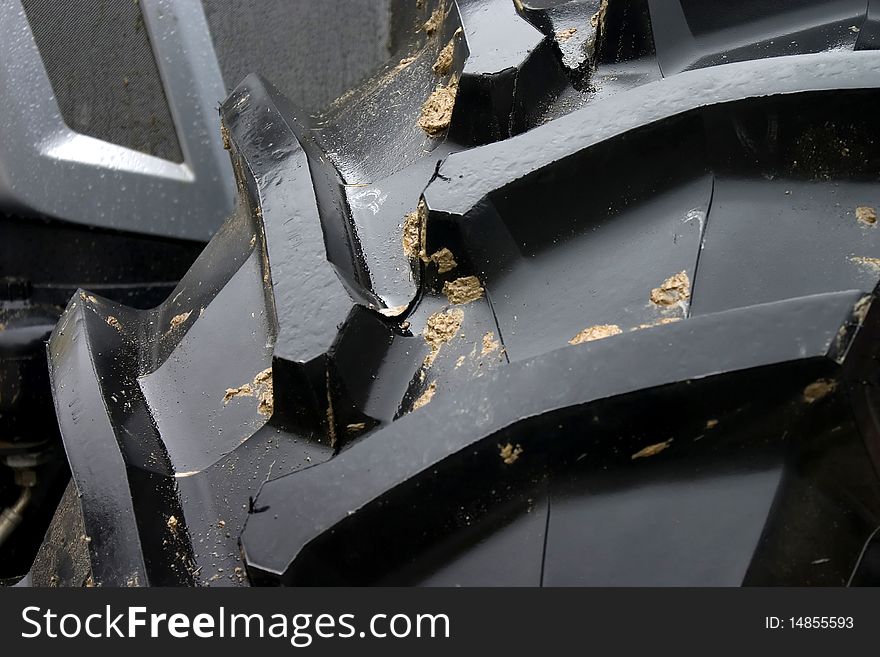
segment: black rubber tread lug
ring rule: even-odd
[[[565,443],[542,443],[538,435],[520,432],[524,454],[531,454],[523,467],[508,470],[498,453],[501,431],[551,412],[642,390],[788,362],[824,363],[818,370],[809,368],[792,387],[800,390],[823,370],[833,373],[838,364],[829,356],[842,326],[850,322],[863,293],[849,292],[821,295],[710,315],[634,334],[562,350],[503,368],[477,381],[457,400],[438,399],[423,411],[405,417],[323,465],[265,484],[257,501],[263,512],[250,515],[242,539],[247,565],[255,581],[278,579],[287,583],[315,583],[322,571],[343,581],[369,576],[363,571],[371,559],[386,561],[363,547],[363,557],[333,548],[334,541],[344,541],[345,528],[369,521],[370,526],[390,526],[389,508],[422,508],[422,513],[397,516],[407,527],[393,530],[415,543],[399,547],[400,552],[411,550],[427,535],[425,525],[441,529],[452,521],[432,516],[457,505],[425,505],[419,496],[436,494],[447,473],[458,479],[462,468],[481,472],[486,487],[501,486],[507,476],[514,478],[503,490],[517,491],[519,483],[536,475],[554,450],[566,451]],[[472,494],[479,509],[491,504],[475,485]],[[732,344],[751,345],[746,351],[721,347]],[[536,379],[546,382],[540,393],[533,387]],[[376,522],[376,513],[385,518],[385,524]],[[760,326],[760,342],[754,339]],[[324,493],[318,499],[315,487]]]
[[[555,50],[554,39],[545,35],[519,15],[513,3],[503,0],[484,2],[477,0],[458,0],[457,5],[468,53],[461,73],[450,133],[452,140],[470,146],[504,139],[533,127],[542,107],[553,99],[566,84],[567,80]]]
[[[572,81],[583,81],[595,63],[595,57],[598,44],[602,4],[602,0],[570,0],[566,2],[547,5],[533,2],[523,2],[520,10],[523,16],[550,38],[554,39],[560,52],[563,66],[569,73],[577,76]]]
[[[772,61],[746,62],[692,71],[642,86],[636,91],[617,95],[508,140],[447,157],[424,196],[430,210],[448,216],[463,216],[491,191],[500,189],[582,150],[607,139],[699,108],[773,95],[852,89],[875,88],[880,85],[880,62],[870,53],[834,53],[776,58]]]
[[[818,52],[834,49],[854,49],[861,24],[865,21],[866,6],[865,0],[835,0],[831,2],[819,2],[771,4],[753,1],[725,6],[721,3],[712,3],[710,12],[703,3],[686,3],[678,1],[649,0],[653,37],[659,62],[665,77],[682,71],[727,63],[771,57]],[[742,35],[761,35],[760,40],[752,42]]]

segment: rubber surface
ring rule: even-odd
[[[880,60],[860,35],[873,15],[852,2],[761,4],[728,16],[718,3],[552,3],[463,0],[413,10],[411,38],[376,76],[313,117],[256,75],[245,78],[220,111],[238,183],[239,207],[164,304],[141,312],[85,292],[75,295],[49,344],[56,409],[79,498],[94,582],[105,584],[170,584],[833,585],[878,582],[871,538],[880,523],[879,449],[875,419],[878,267],[877,204]],[[455,98],[447,128],[425,130],[425,113]]]

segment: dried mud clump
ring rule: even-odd
[[[117,318],[113,316],[108,316],[105,321],[110,326],[114,328],[118,331],[121,331],[121,325]]]
[[[463,320],[464,314],[461,309],[451,309],[445,312],[441,311],[433,314],[429,317],[423,332],[423,336],[431,351],[425,359],[424,366],[429,368],[433,363],[442,346],[448,342],[456,335],[460,328]]]
[[[432,67],[433,72],[439,76],[444,76],[450,72],[454,60],[455,38],[453,36],[440,52],[435,62]]]
[[[436,137],[443,133],[450,125],[458,86],[458,79],[453,76],[448,85],[438,85],[424,103],[418,121],[418,126],[432,137]]]
[[[688,300],[690,296],[690,281],[685,270],[666,279],[659,287],[655,288],[651,291],[650,298],[651,302],[656,305],[666,307],[673,306]]]
[[[837,381],[826,379],[820,379],[805,387],[803,394],[803,399],[805,403],[811,404],[822,399],[835,390],[837,386]]]
[[[441,2],[439,6],[434,10],[428,20],[423,23],[422,28],[427,35],[431,36],[438,31],[438,29],[442,26],[444,18],[444,2]]]
[[[876,208],[865,206],[860,206],[855,209],[856,219],[861,223],[872,226],[876,224],[877,220]]]
[[[674,440],[670,438],[669,440],[662,442],[650,445],[640,450],[630,457],[634,460],[640,458],[650,457],[660,453],[669,447]]]
[[[417,210],[409,213],[405,217],[403,226],[402,243],[404,252],[409,258],[414,259],[418,257],[420,248],[421,227]]]
[[[258,405],[257,409],[260,414],[268,416],[272,414],[274,407],[273,384],[272,368],[270,367],[258,373],[254,378],[253,381],[234,388],[227,388],[223,397],[224,406],[237,397],[256,397],[258,401]]]
[[[224,394],[223,403],[226,404],[233,399],[240,396],[253,396],[253,390],[250,384],[246,383],[241,386],[233,388],[227,388]]]
[[[518,444],[514,446],[510,443],[503,445],[499,445],[499,451],[502,461],[507,465],[511,465],[517,461],[519,457],[523,452],[523,448]]]
[[[176,329],[184,323],[188,319],[192,312],[193,311],[187,311],[187,312],[179,314],[173,317],[170,322],[170,329],[172,330]]]
[[[413,403],[412,410],[414,411],[430,403],[436,391],[437,387],[436,381],[433,381],[426,389]]]
[[[484,290],[476,276],[468,276],[445,282],[443,286],[443,292],[447,297],[450,304],[466,304],[480,299],[483,295]]]
[[[495,338],[494,333],[490,331],[485,334],[482,339],[482,345],[481,356],[485,356],[495,351],[500,347],[500,343]]]
[[[559,42],[563,43],[570,39],[577,32],[577,28],[572,27],[565,29],[556,32],[556,38]]]
[[[454,269],[457,265],[452,252],[448,248],[444,247],[431,255],[429,259],[436,264],[438,268],[438,273],[446,273]]]
[[[426,259],[426,236],[427,208],[423,201],[420,201],[417,210],[409,213],[405,216],[402,235],[402,244],[405,255],[411,259],[421,258]]]
[[[622,331],[618,325],[594,325],[583,330],[569,340],[569,344],[575,345],[601,339],[620,334]]]
[[[274,409],[273,377],[272,368],[270,367],[257,374],[253,381],[253,385],[256,396],[258,400],[258,412],[263,415],[270,416]]]

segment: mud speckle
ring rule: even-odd
[[[184,323],[188,319],[192,312],[193,311],[187,311],[187,312],[176,315],[171,319],[170,324],[170,330],[176,329]]]
[[[872,226],[876,224],[877,220],[877,214],[875,208],[867,206],[860,206],[855,209],[856,220],[863,224]]]
[[[418,119],[418,126],[424,130],[430,137],[436,137],[443,133],[450,125],[458,86],[458,79],[454,76],[447,85],[438,85],[422,106],[421,113]]]
[[[513,446],[510,442],[504,445],[499,445],[499,453],[502,460],[506,465],[511,465],[516,462],[523,452],[523,448],[518,444]]]
[[[395,73],[399,72],[409,67],[412,63],[416,61],[417,57],[415,56],[411,56],[400,59],[398,63],[393,70],[394,74]]]
[[[837,382],[829,379],[820,379],[804,387],[803,393],[803,399],[805,403],[811,404],[822,399],[835,390],[837,386]]]
[[[426,405],[431,402],[436,392],[437,386],[436,381],[432,381],[422,394],[413,402],[412,410],[414,411]]]
[[[409,307],[405,304],[398,306],[392,307],[379,309],[379,313],[384,316],[389,317],[395,317],[400,315]]]
[[[662,442],[650,445],[640,450],[632,455],[630,459],[634,460],[640,458],[650,457],[660,453],[669,447],[673,441],[671,437],[669,440]]]
[[[423,336],[431,350],[424,362],[424,367],[430,367],[433,363],[442,346],[453,338],[460,329],[464,314],[461,309],[451,309],[449,310],[436,312],[429,317],[423,332]]]
[[[178,519],[173,515],[168,517],[166,524],[168,528],[173,532],[177,531],[179,524]]]
[[[577,32],[577,28],[572,27],[565,29],[556,32],[556,39],[561,43],[568,41]]]
[[[705,427],[708,431],[709,430],[713,429],[718,426],[719,422],[717,419],[710,419],[706,421]]]
[[[863,324],[870,308],[873,297],[870,295],[866,295],[859,300],[854,306],[853,311],[853,315],[859,325]]]
[[[880,272],[880,258],[861,256],[850,256],[850,261],[858,265],[869,269],[875,272]]]
[[[117,318],[113,316],[107,316],[105,320],[108,325],[119,331],[123,330],[122,329],[121,325]]]
[[[605,22],[605,17],[607,12],[609,0],[602,0],[599,8],[597,12],[590,17],[590,25],[594,28],[604,32]]]
[[[443,292],[447,297],[450,304],[466,304],[480,299],[483,295],[484,290],[476,276],[468,276],[445,282],[443,286]]]
[[[666,318],[661,318],[654,322],[646,323],[630,329],[632,331],[647,329],[676,322],[681,321],[682,317],[664,317]]]
[[[335,412],[333,404],[333,396],[331,392],[331,381],[329,368],[325,372],[325,383],[327,407],[326,412],[326,416],[329,442],[331,449],[335,449],[337,444],[337,438]]]
[[[495,351],[500,347],[500,343],[496,339],[494,333],[490,331],[485,334],[482,339],[482,343],[481,356],[485,356]]]
[[[595,325],[584,329],[569,340],[569,344],[575,345],[605,338],[622,333],[620,326],[613,325]]]
[[[433,72],[439,76],[444,76],[450,72],[454,60],[455,38],[453,36],[440,52],[432,67]]]
[[[658,306],[667,307],[676,305],[687,301],[690,296],[690,282],[686,271],[682,271],[666,279],[659,287],[655,288],[651,291],[650,298],[651,302]]]
[[[452,252],[448,248],[444,247],[434,253],[430,256],[430,260],[434,262],[437,266],[440,274],[446,273],[457,267],[457,263]]]

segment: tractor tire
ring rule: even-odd
[[[74,482],[32,574],[32,582],[115,585],[835,585],[880,583],[880,397],[879,208],[880,204],[880,19],[875,2],[746,3],[589,0],[444,0],[412,3],[402,21],[411,34],[384,69],[316,115],[301,110],[262,77],[249,75],[221,106],[222,132],[237,180],[238,206],[164,304],[140,311],[83,289],[72,298],[49,343],[51,389]],[[80,563],[59,574],[57,553],[80,532],[87,538]]]

